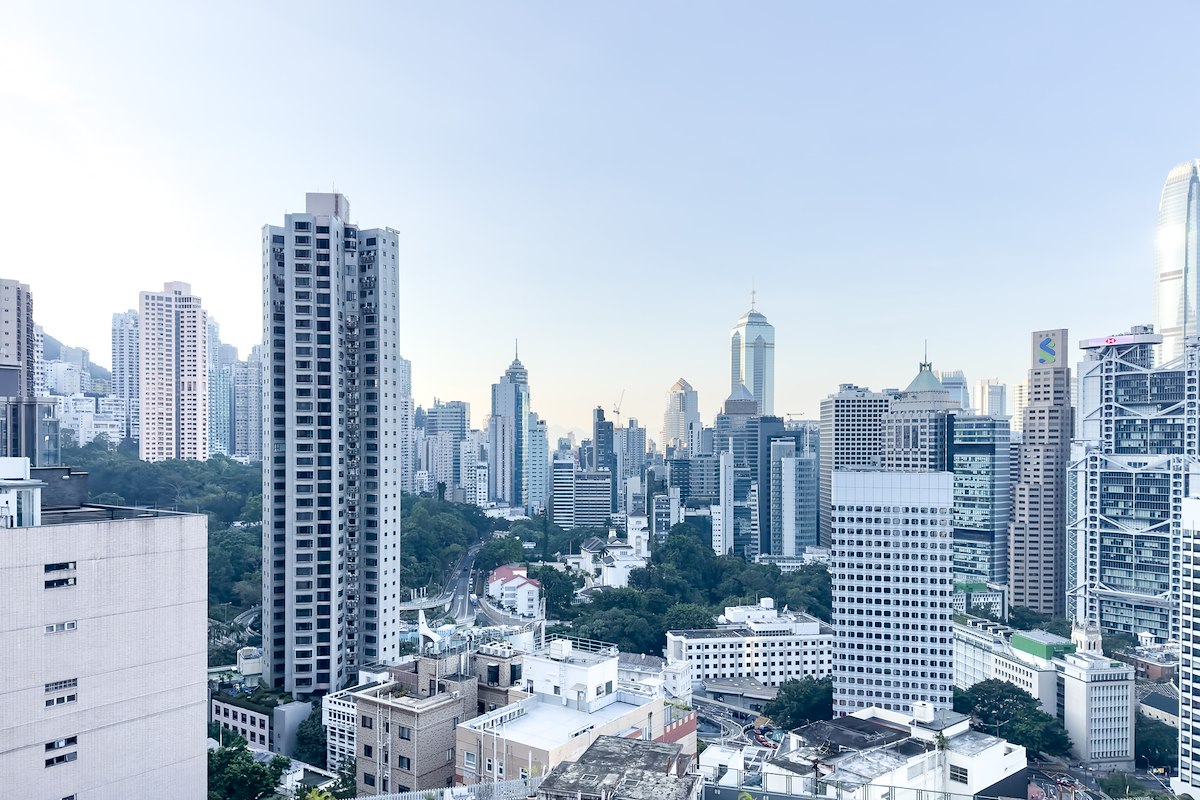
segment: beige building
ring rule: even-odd
[[[35,355],[35,338],[32,295],[29,286],[14,280],[0,279],[0,396],[29,397],[34,395],[39,359]]]
[[[173,459],[204,460],[208,458],[208,320],[199,297],[193,295],[189,283],[168,282],[161,291],[140,292],[139,310],[140,384],[140,457],[147,462]]]
[[[30,471],[25,459],[0,458],[0,645],[0,769],[6,793],[15,798],[79,798],[83,800],[125,800],[136,796],[204,800],[207,765],[205,744],[207,627],[206,566],[207,524],[204,516],[86,504],[87,476],[61,468]]]
[[[560,762],[577,760],[598,737],[605,735],[679,743],[690,759],[695,755],[695,712],[665,703],[662,693],[645,686],[636,691],[619,686],[619,658],[616,646],[600,642],[560,637],[524,657],[524,689],[532,695],[460,724],[457,731],[455,781],[470,784],[545,774]]]

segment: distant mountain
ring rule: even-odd
[[[64,360],[64,350],[71,349],[69,345],[64,344],[48,333],[43,332],[43,360],[48,361]],[[107,381],[111,381],[111,371],[89,361],[89,372],[92,378]]]

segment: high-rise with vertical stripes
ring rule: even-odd
[[[207,314],[188,283],[168,282],[160,291],[141,291],[139,305],[139,341],[140,457],[146,461],[172,460],[206,460],[209,454],[208,325]]]
[[[1159,361],[1166,362],[1182,355],[1186,337],[1197,335],[1197,301],[1200,294],[1200,203],[1200,159],[1194,159],[1176,166],[1169,172],[1160,197],[1156,238],[1156,281],[1154,297],[1154,323],[1156,331],[1163,336]]]
[[[398,419],[402,377],[398,338],[398,233],[391,229],[361,229],[350,221],[348,199],[339,194],[309,194],[304,212],[286,214],[282,225],[262,228],[264,356],[263,468],[264,583],[263,640],[267,684],[302,696],[339,689],[361,664],[397,659],[400,558],[400,437]]]

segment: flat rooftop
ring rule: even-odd
[[[618,700],[590,714],[551,701],[536,695],[524,704],[525,713],[517,715],[500,726],[503,738],[537,749],[549,750],[591,729],[605,725],[642,707],[628,702]],[[465,722],[461,726],[474,730],[488,730],[481,723],[489,718],[491,714]]]
[[[611,796],[625,800],[685,800],[690,797],[700,777],[696,775],[675,775],[682,745],[671,743],[661,743],[602,735],[574,762],[566,762],[554,768],[542,784],[542,790],[558,793],[575,793],[580,797]]]
[[[41,526],[87,523],[103,521],[172,517],[198,516],[194,513],[155,509],[92,505],[63,508],[43,508],[41,512]]]

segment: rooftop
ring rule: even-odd
[[[664,668],[666,661],[664,658],[656,656],[637,653],[620,652],[618,658],[620,667],[624,668],[650,670],[658,672]]]
[[[1140,702],[1146,705],[1172,715],[1179,715],[1179,702],[1178,698],[1173,698],[1158,692],[1153,692],[1146,695]]]
[[[768,687],[756,679],[747,677],[734,677],[736,678],[710,679],[703,681],[704,691],[722,694],[734,694],[754,699],[762,699],[773,700],[778,696],[778,688]]]
[[[93,505],[84,505],[71,508],[43,508],[41,515],[42,526],[86,523],[104,521],[169,517],[196,516],[192,513],[157,509]]]
[[[684,800],[692,795],[700,775],[676,775],[682,747],[676,743],[663,743],[601,735],[575,762],[562,762],[551,771],[541,785],[541,792],[571,795],[582,798],[603,797],[615,800]]]
[[[512,742],[518,742],[529,747],[548,751],[580,735],[586,735],[594,729],[609,723],[644,706],[619,699],[590,713],[579,711],[554,701],[559,698],[544,698],[536,695],[461,723],[464,728],[481,731],[500,730],[503,737]],[[629,696],[619,691],[618,696]]]

